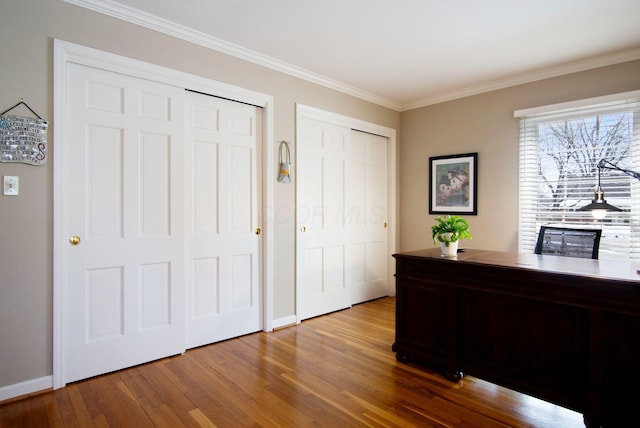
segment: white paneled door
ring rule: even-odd
[[[185,308],[184,295],[184,165],[182,136],[184,132],[184,90],[179,88],[70,63],[67,70],[65,120],[66,134],[63,215],[64,229],[69,238],[65,258],[68,262],[65,289],[65,383],[130,366],[184,351]]]
[[[350,133],[349,128],[302,116],[298,118],[297,128],[297,188],[296,219],[297,227],[296,242],[297,266],[296,270],[298,318],[302,320],[351,306],[350,272],[348,268],[349,252],[348,240],[349,236],[346,218],[346,205],[349,198],[346,179]]]
[[[299,321],[349,307],[354,304],[389,295],[389,262],[391,258],[389,242],[389,202],[388,169],[389,138],[371,133],[357,131],[348,126],[351,121],[341,116],[298,105],[297,127],[296,210],[296,296]]]
[[[259,108],[188,91],[187,96],[187,157],[188,161],[187,186],[190,190],[187,195],[188,218],[187,245],[189,280],[187,287],[187,348],[194,347],[257,331],[261,328],[260,267],[261,224],[259,214],[260,194],[260,147],[261,113]]]
[[[388,217],[387,155],[388,145],[388,138],[355,130],[351,132],[350,151],[350,164],[348,179],[351,195],[346,209],[350,233],[349,240],[351,260],[349,265],[351,270],[352,298],[350,303],[355,304],[388,295]]]
[[[69,241],[65,246],[66,274],[64,297],[64,383],[70,382],[183,352],[190,348],[261,330],[262,317],[261,274],[261,110],[257,107],[187,91],[181,88],[77,64],[68,64],[66,83],[64,178],[63,225]]]

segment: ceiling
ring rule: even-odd
[[[69,2],[164,32],[299,77],[321,84],[400,111],[550,77],[640,58],[640,0],[296,0],[64,0]]]

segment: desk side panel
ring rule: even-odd
[[[465,315],[459,318],[459,358],[464,371],[493,382],[581,411],[586,409],[588,369],[588,312],[585,308],[571,307],[537,300],[469,290],[460,290],[459,312]]]

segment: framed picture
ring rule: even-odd
[[[430,166],[429,181],[429,214],[462,214],[477,215],[477,153],[467,153],[454,155],[431,157],[429,159]]]

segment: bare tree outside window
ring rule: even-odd
[[[539,143],[538,170],[539,187],[538,202],[538,222],[563,221],[581,223],[593,221],[587,213],[575,212],[578,208],[589,203],[593,196],[597,178],[597,164],[602,158],[622,167],[628,167],[632,132],[633,116],[629,111],[596,116],[545,122],[538,124],[538,139]],[[630,198],[630,178],[615,174],[611,175],[603,171],[602,178],[607,180],[607,187],[606,191],[608,198]]]
[[[589,211],[578,211],[592,201],[598,182],[598,162],[604,160],[621,168],[636,171],[640,170],[640,91],[601,98],[577,101],[561,105],[543,106],[514,112],[520,119],[519,152],[519,213],[518,246],[521,252],[533,252],[540,227],[544,225],[552,226],[601,229],[599,258],[640,262],[640,181],[616,170],[600,169],[600,184],[608,203],[620,208],[621,212],[609,213],[602,219],[595,219]]]

